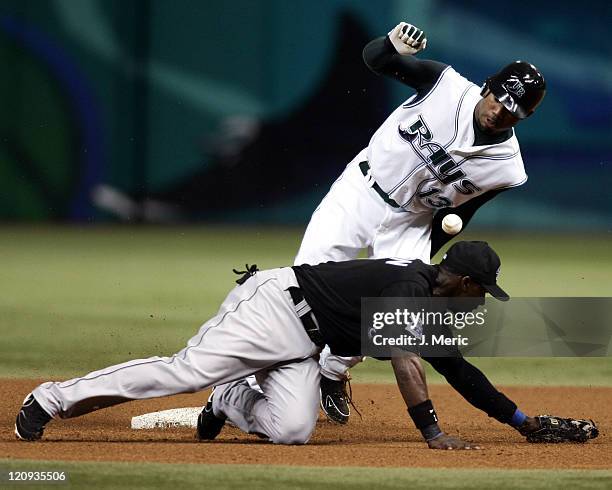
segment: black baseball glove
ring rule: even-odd
[[[549,443],[578,442],[582,443],[595,438],[599,435],[599,431],[594,421],[568,418],[563,418],[547,415],[542,415],[535,417],[539,424],[539,428],[529,432],[520,431],[530,443]]]

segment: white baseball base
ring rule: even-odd
[[[197,419],[202,409],[201,405],[200,407],[188,407],[148,413],[133,417],[131,421],[131,429],[158,429],[184,427],[189,428],[197,428]]]

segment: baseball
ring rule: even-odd
[[[454,214],[447,214],[442,221],[442,228],[445,233],[449,234],[454,235],[460,232],[463,224],[461,219],[458,215]]]

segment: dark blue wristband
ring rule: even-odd
[[[526,415],[517,408],[515,412],[512,417],[510,424],[514,427],[519,427],[523,424],[527,417]]]

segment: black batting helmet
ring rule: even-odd
[[[520,119],[524,119],[533,113],[544,97],[546,89],[546,84],[543,76],[535,66],[529,63],[522,61],[516,61],[502,68],[497,74],[490,77],[486,80],[481,93],[483,96],[487,89],[491,91],[496,98],[507,110]]]

